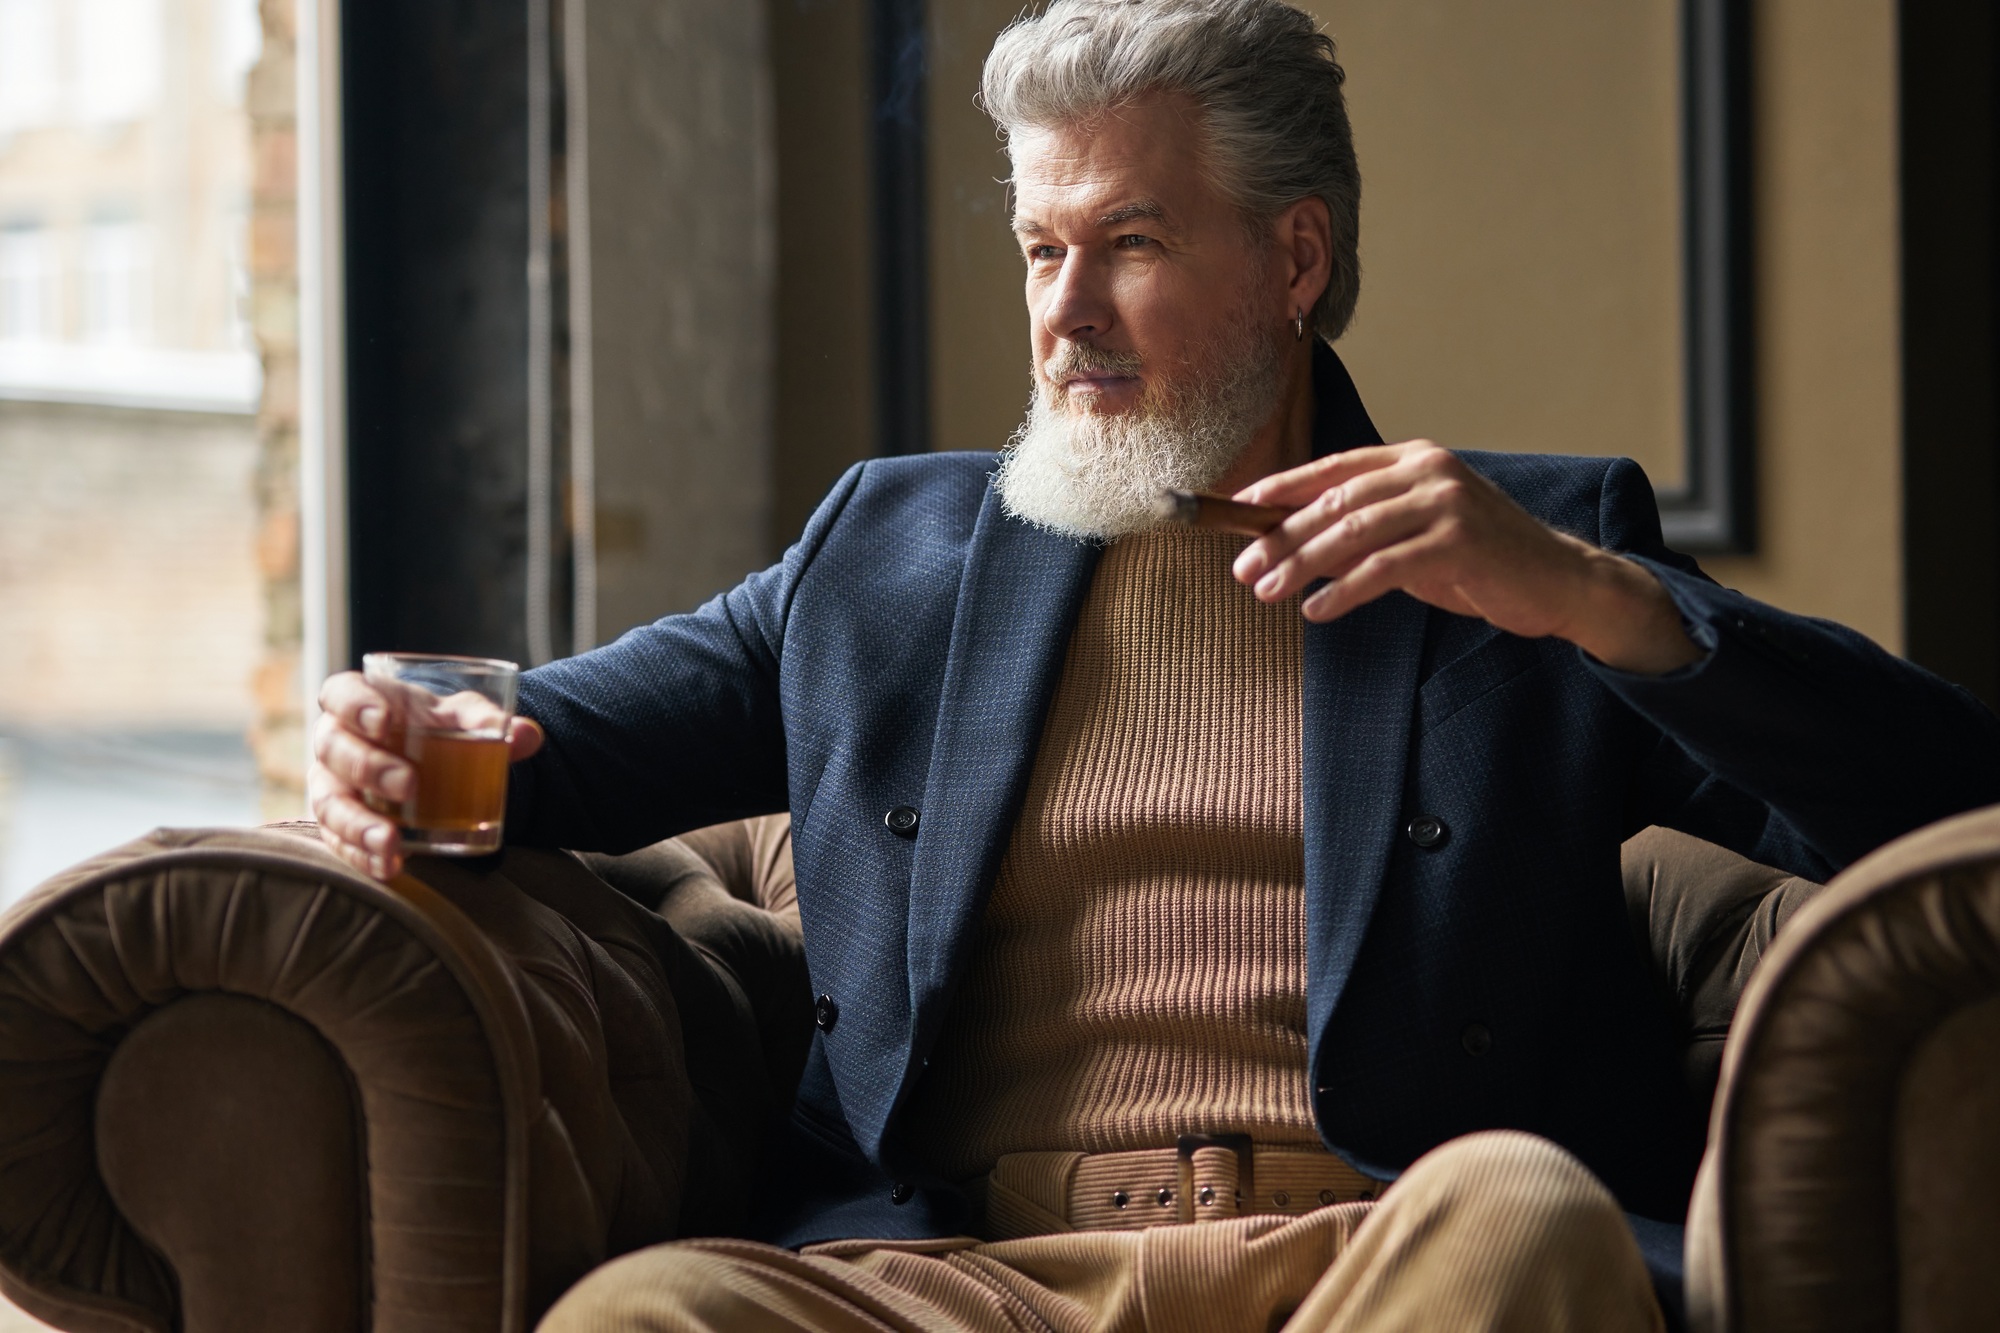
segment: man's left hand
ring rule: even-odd
[[[1541,524],[1496,486],[1443,447],[1423,440],[1348,450],[1260,480],[1234,497],[1250,503],[1296,507],[1297,512],[1244,550],[1233,571],[1263,601],[1283,600],[1319,579],[1332,580],[1304,600],[1307,619],[1328,622],[1395,589],[1453,613],[1483,618],[1501,629],[1527,637],[1556,636],[1573,642],[1609,667],[1642,674],[1662,674],[1692,664],[1702,656],[1659,580],[1642,566]]]

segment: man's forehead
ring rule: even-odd
[[[1162,120],[1180,121],[1177,109],[1156,104],[1121,108],[1083,123],[1018,131],[1010,141],[1017,230],[1029,229],[1025,224],[1108,225],[1139,219],[1170,221],[1189,210],[1189,193],[1203,185],[1191,135],[1163,133]]]

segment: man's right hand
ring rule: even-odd
[[[362,795],[370,792],[394,806],[408,798],[417,775],[408,760],[383,745],[400,721],[390,698],[370,684],[360,672],[346,671],[327,678],[319,694],[320,714],[311,740],[314,759],[307,776],[307,801],[325,844],[363,873],[384,882],[402,871],[403,849],[396,820],[367,806]],[[540,749],[545,735],[533,720],[517,717],[509,722],[510,763],[524,760]]]

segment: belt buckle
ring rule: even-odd
[[[1248,1134],[1236,1133],[1203,1134],[1181,1134],[1177,1141],[1178,1221],[1187,1223],[1195,1221],[1194,1174],[1194,1154],[1203,1148],[1220,1148],[1233,1152],[1237,1161],[1237,1193],[1241,1212],[1254,1208],[1255,1200],[1252,1138]]]

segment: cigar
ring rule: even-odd
[[[1250,504],[1217,495],[1174,489],[1162,491],[1158,504],[1159,515],[1165,521],[1199,529],[1228,532],[1253,537],[1262,536],[1296,511],[1287,507]]]

